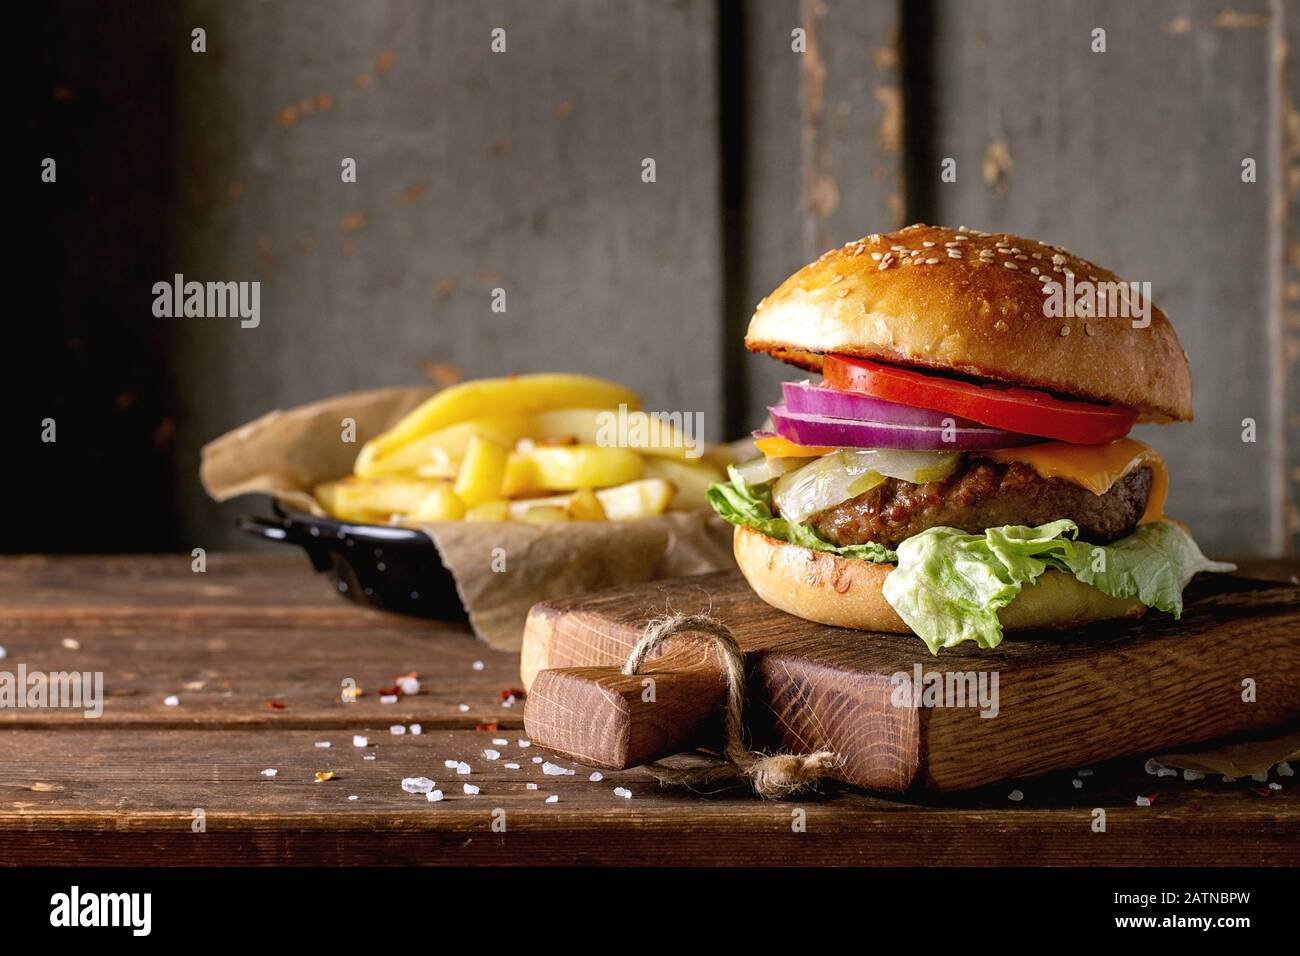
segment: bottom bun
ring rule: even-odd
[[[736,526],[732,548],[741,571],[757,595],[771,606],[805,619],[834,626],[903,634],[913,633],[882,594],[883,581],[896,566],[846,558],[781,541],[744,526]],[[1147,608],[1136,600],[1114,598],[1064,572],[1048,571],[1031,586],[1026,586],[1013,601],[997,613],[1004,630],[1073,627],[1100,620],[1141,617]]]

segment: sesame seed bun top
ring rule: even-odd
[[[1115,274],[1054,246],[1004,233],[995,234],[917,224],[891,233],[873,234],[832,251],[798,271],[758,305],[746,335],[746,348],[819,372],[822,354],[836,353],[925,368],[939,369],[1134,408],[1141,422],[1187,421],[1192,419],[1191,380],[1186,354],[1164,312],[1130,291]],[[1120,295],[1095,316],[1050,314],[1044,304],[1055,286],[1055,303],[1075,302],[1091,283],[1094,291]],[[1142,310],[1149,307],[1149,325],[1144,325]]]

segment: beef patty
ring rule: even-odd
[[[1071,518],[1079,527],[1079,539],[1101,545],[1129,535],[1144,512],[1153,482],[1150,467],[1136,468],[1100,496],[1068,480],[1043,478],[1027,464],[1016,462],[1004,464],[969,456],[954,474],[943,480],[920,485],[891,478],[865,493],[814,515],[808,520],[822,538],[839,546],[876,542],[891,548],[930,527],[947,526],[973,533],[1004,525],[1039,525],[1061,518]]]

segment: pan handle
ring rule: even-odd
[[[298,526],[288,525],[282,520],[259,516],[245,515],[238,518],[237,527],[245,533],[264,540],[301,546],[306,552],[314,568],[318,571],[328,570],[332,565],[328,550],[319,539],[306,534]]]

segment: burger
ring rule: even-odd
[[[1179,616],[1185,584],[1198,572],[1233,569],[1205,558],[1185,527],[1163,515],[1169,474],[1159,453],[1127,435],[1136,423],[1181,423],[1194,417],[1188,360],[1169,321],[1142,288],[1058,247],[1012,235],[918,224],[849,243],[801,269],[760,303],[748,327],[745,345],[811,373],[782,385],[783,401],[770,408],[770,429],[754,433],[758,457],[729,469],[729,481],[711,486],[707,500],[734,527],[734,555],[751,588],[770,605],[811,621],[872,631],[917,634],[933,652],[969,641],[991,649],[1011,630],[1072,627],[1102,620],[1139,617],[1151,609]]]

